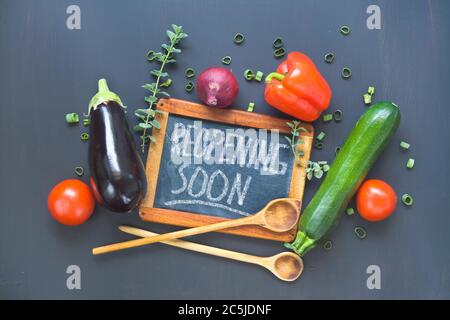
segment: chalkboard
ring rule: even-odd
[[[185,226],[195,226],[223,220],[240,218],[259,212],[271,199],[290,197],[302,200],[306,165],[309,158],[313,133],[312,127],[306,126],[307,132],[301,136],[305,143],[298,147],[303,150],[304,155],[299,162],[295,160],[290,146],[285,137],[290,136],[290,128],[286,125],[286,120],[237,110],[223,110],[210,108],[189,102],[173,99],[164,99],[158,105],[158,118],[162,128],[153,132],[156,142],[150,145],[147,164],[147,176],[149,191],[140,209],[141,217],[145,220]],[[273,233],[258,227],[240,227],[232,231],[238,234],[283,241],[289,241],[293,239],[296,230],[284,233]]]

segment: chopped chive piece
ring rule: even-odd
[[[313,172],[315,178],[320,179],[321,179],[324,173],[323,170],[319,169],[321,170],[314,170],[314,174]]]
[[[77,113],[69,113],[65,115],[65,117],[66,123],[70,124],[74,124],[79,122],[79,117]]]
[[[336,157],[339,152],[340,152],[341,148],[342,147],[338,146],[335,148],[335,155]]]
[[[188,81],[186,85],[185,84],[185,89],[187,92],[191,92],[194,88],[194,83],[192,81]]]
[[[341,34],[345,35],[345,36],[349,34],[350,34],[350,28],[347,26],[345,25],[341,27],[340,30]]]
[[[369,86],[368,88],[368,92],[367,90],[368,94],[370,94],[372,96],[373,96],[375,92],[375,88],[373,86]]]
[[[334,119],[336,122],[340,122],[342,120],[343,112],[342,110],[338,109],[333,112]]]
[[[363,95],[363,99],[365,104],[367,105],[371,104],[372,100],[372,96],[369,94],[367,93]]]
[[[286,52],[284,48],[279,48],[274,51],[274,55],[276,58],[280,58],[284,56]]]
[[[275,49],[279,49],[279,48],[283,47],[283,39],[281,37],[277,37],[273,42],[273,46]]]
[[[236,33],[234,37],[234,43],[239,44],[243,43],[245,39],[244,35],[241,33]]]
[[[80,166],[76,166],[78,167],[75,167],[74,171],[76,175],[80,177],[83,176],[84,172],[84,168]]]
[[[347,79],[349,79],[351,77],[352,73],[351,69],[347,67],[344,67],[341,72],[342,78]]]
[[[314,143],[314,147],[319,150],[323,149],[323,143],[321,142],[316,140]]]
[[[333,118],[333,114],[324,114],[322,118],[323,122],[328,122],[332,120]]]
[[[195,70],[192,68],[190,67],[185,70],[185,75],[187,78],[191,78],[195,76]]]
[[[321,141],[325,138],[326,134],[322,131],[317,135],[316,139],[317,141]]]
[[[249,112],[253,112],[255,105],[255,103],[254,102],[250,102],[248,105],[247,111]]]
[[[332,246],[332,242],[333,241],[329,240],[325,242],[323,246],[324,249],[328,251],[329,250],[331,250],[333,245]]]
[[[169,87],[172,83],[172,79],[168,78],[170,79],[167,79],[159,85],[162,87]]]
[[[413,203],[413,199],[411,195],[407,194],[403,194],[402,197],[402,202],[407,206],[411,206]]]
[[[346,209],[346,214],[350,216],[353,215],[354,215],[355,211],[354,208],[350,207]]]
[[[356,235],[359,239],[363,239],[366,238],[367,234],[366,230],[362,227],[358,226],[354,228],[354,231]]]
[[[254,79],[255,75],[253,71],[253,70],[250,69],[246,69],[244,72],[244,78],[248,81],[250,81]]]
[[[89,118],[85,118],[84,120],[83,118],[83,125],[86,126],[90,125],[90,119]]]
[[[257,71],[254,78],[256,81],[261,82],[262,78],[264,77],[264,73],[260,71]]]
[[[400,147],[404,150],[408,150],[410,148],[410,144],[406,142],[402,141],[400,143]]]
[[[324,58],[325,62],[328,63],[332,63],[334,59],[334,54],[330,52],[326,54]]]
[[[221,61],[222,61],[223,64],[228,65],[230,64],[232,60],[230,56],[226,56],[224,57],[223,57]]]
[[[83,141],[87,141],[89,138],[89,134],[87,133],[82,133],[80,136],[81,140]]]
[[[408,169],[412,169],[413,168],[415,163],[415,159],[411,158],[409,158],[406,165]]]

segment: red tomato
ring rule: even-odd
[[[366,180],[358,190],[356,202],[357,202],[357,209],[361,217],[369,221],[380,221],[390,216],[395,210],[397,203],[397,196],[393,188],[385,182],[381,180]]]
[[[48,198],[48,209],[55,220],[62,224],[67,225],[74,226],[82,224],[90,217],[93,212],[95,204],[94,198],[91,190],[87,184],[79,180],[73,179],[64,180],[56,185],[50,192]]]

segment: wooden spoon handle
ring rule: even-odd
[[[235,227],[250,224],[257,224],[259,217],[256,213],[255,215],[242,218],[229,220],[221,222],[203,226],[187,229],[177,231],[160,235],[133,240],[113,244],[99,247],[93,249],[92,252],[94,255],[101,254],[124,249],[141,246],[158,242],[190,236]]]
[[[161,242],[175,247],[182,248],[188,250],[221,257],[239,261],[243,262],[256,264],[261,265],[261,261],[265,258],[237,252],[204,245],[186,241],[177,239],[162,241]],[[150,237],[158,235],[158,234],[145,230],[133,227],[127,226],[120,226],[119,228],[121,231],[141,237]]]

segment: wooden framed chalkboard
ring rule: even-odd
[[[305,143],[299,146],[305,154],[299,161],[295,161],[289,145],[283,136],[290,136],[290,129],[284,119],[232,109],[217,109],[190,102],[174,99],[161,99],[158,104],[156,117],[161,127],[153,132],[156,141],[149,146],[146,168],[148,187],[147,195],[140,207],[140,215],[143,220],[186,227],[193,227],[243,217],[257,212],[264,207],[266,203],[275,198],[290,197],[302,200],[305,182],[305,170],[309,159],[314,132],[311,125],[302,124],[307,130],[301,137]],[[245,226],[226,230],[222,232],[281,241],[291,241],[295,237],[296,229],[283,233],[276,233],[257,226]]]

